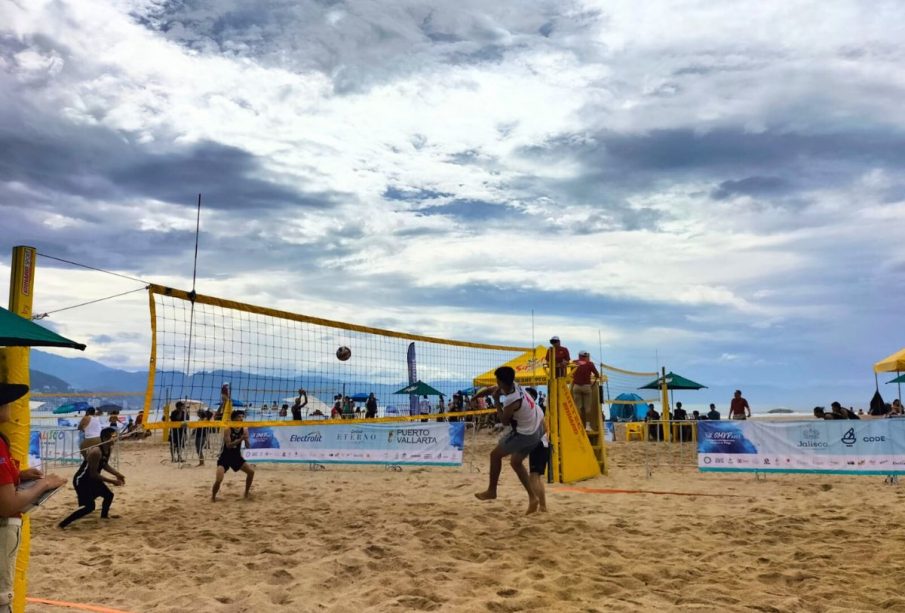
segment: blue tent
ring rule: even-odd
[[[622,393],[614,399],[615,401],[610,408],[611,413],[610,416],[611,421],[639,421],[643,420],[647,413],[647,405],[642,397],[633,393]],[[618,403],[619,400],[626,401],[624,404]]]

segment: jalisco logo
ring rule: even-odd
[[[798,442],[798,448],[824,448],[828,447],[828,442],[824,441],[820,441],[820,431],[815,428],[808,426],[801,431],[801,438]]]

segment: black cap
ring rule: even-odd
[[[28,393],[29,389],[27,385],[22,384],[0,383],[0,405],[11,403],[19,399]]]

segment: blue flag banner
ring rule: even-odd
[[[419,423],[407,423],[346,424],[271,428],[270,427],[249,428],[250,448],[242,451],[246,460],[257,462],[314,463],[461,466],[466,423]]]
[[[886,475],[905,474],[905,419],[840,420],[832,421],[816,420],[810,421],[778,422],[738,421],[699,421],[698,450],[698,468],[705,472],[764,472]]]

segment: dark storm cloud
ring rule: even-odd
[[[497,220],[521,216],[522,212],[506,204],[494,203],[478,200],[470,200],[462,199],[453,201],[447,204],[429,206],[419,209],[418,213],[422,215],[442,215],[465,221],[474,221]]]
[[[385,200],[415,202],[453,196],[451,193],[441,192],[433,190],[416,188],[408,188],[392,185],[387,187],[382,196]]]
[[[768,177],[755,176],[742,179],[725,181],[719,184],[719,185],[712,195],[713,199],[723,200],[731,197],[735,195],[757,196],[774,196],[788,191],[791,185],[787,180],[777,177]]]
[[[878,168],[895,172],[905,164],[905,133],[867,129],[821,134],[769,131],[754,133],[738,129],[724,129],[702,132],[686,129],[652,131],[645,134],[627,134],[604,131],[596,133],[559,135],[540,145],[522,148],[518,154],[537,162],[554,164],[569,160],[579,164],[580,171],[566,180],[524,176],[512,181],[512,187],[560,202],[589,204],[605,212],[616,223],[627,229],[654,228],[660,215],[638,215],[627,203],[632,196],[688,181],[718,182],[711,196],[721,201],[735,195],[748,195],[799,208],[807,205],[807,200],[796,195],[804,190],[847,186],[867,171]],[[890,196],[899,195],[894,188]]]
[[[815,162],[830,166],[836,160],[844,163],[898,165],[905,163],[905,134],[892,131],[863,131],[816,134],[770,131],[755,133],[734,129],[720,129],[702,133],[689,129],[655,130],[645,134],[625,134],[606,132],[584,136],[566,135],[555,138],[540,146],[522,148],[523,155],[550,160],[563,156],[574,157],[590,166],[599,165],[614,178],[627,169],[642,172],[681,172],[704,169],[716,172],[742,167],[776,169],[799,167]]]
[[[86,127],[65,132],[0,131],[0,181],[14,181],[73,196],[101,200],[114,200],[126,198],[148,198],[176,204],[194,205],[196,193],[204,193],[206,205],[218,209],[274,208],[296,206],[321,208],[330,206],[337,200],[338,194],[318,192],[307,193],[281,184],[269,177],[258,158],[244,150],[208,141],[167,152],[153,152],[144,146],[103,128]]]
[[[550,0],[524,4],[514,11],[508,6],[474,0],[453,3],[429,0],[376,3],[360,1],[334,2],[264,0],[251,7],[208,0],[182,0],[150,4],[134,17],[138,22],[176,42],[199,52],[252,58],[257,62],[303,72],[315,69],[330,77],[338,94],[361,92],[375,84],[417,72],[432,64],[474,64],[497,63],[514,51],[529,48],[532,40],[542,44],[562,33],[566,43],[574,39],[569,36],[595,26],[599,18],[597,12],[571,13],[568,19],[562,18],[563,4]]]

